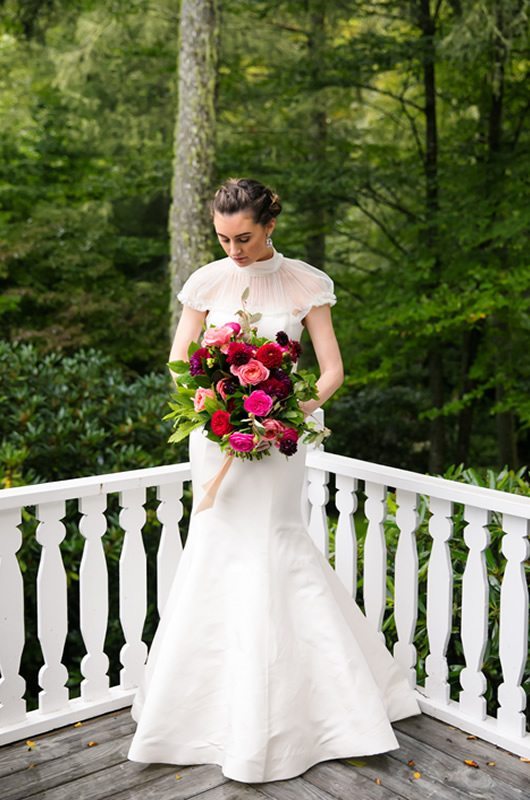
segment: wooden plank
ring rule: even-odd
[[[492,761],[497,762],[494,768],[496,776],[508,784],[527,791],[530,796],[530,763],[523,763],[519,757],[498,746],[480,739],[468,739],[469,734],[454,727],[426,715],[419,715],[392,723],[399,740],[400,731],[445,752],[448,752],[457,759],[471,758],[481,762]]]
[[[342,800],[349,798],[362,798],[362,800],[396,800],[405,796],[375,783],[374,778],[364,773],[364,768],[356,768],[341,761],[330,760],[314,766],[304,774],[304,780],[323,790],[333,797]],[[354,760],[365,761],[365,757]],[[306,798],[302,793],[299,798]]]
[[[331,794],[319,787],[305,780],[301,777],[296,777],[290,779],[250,784],[256,789],[265,796],[274,800],[334,800]]]
[[[35,747],[30,749],[24,741],[7,745],[0,749],[0,777],[31,768],[30,764],[39,765],[47,761],[60,758],[65,760],[71,755],[81,751],[85,752],[89,741],[97,741],[100,745],[106,742],[116,741],[125,736],[131,735],[136,724],[127,711],[119,714],[113,713],[85,722],[79,727],[72,726],[38,736],[31,740],[35,743]]]
[[[33,769],[35,765],[58,758],[66,759],[71,755],[81,751],[85,752],[90,741],[97,741],[100,745],[106,742],[115,742],[124,737],[132,734],[136,725],[128,712],[119,714],[108,714],[104,717],[85,722],[77,728],[72,725],[66,728],[42,734],[30,740],[35,743],[35,748],[27,748],[26,740],[3,746],[0,750],[0,777],[11,774],[20,770]]]
[[[193,796],[195,800],[265,800],[265,795],[259,790],[252,785],[230,780],[228,782],[202,794]],[[180,795],[171,794],[163,798],[163,800],[169,800],[169,798],[180,797]],[[136,800],[136,795],[131,795],[128,800]],[[259,784],[260,787],[265,784]]]
[[[77,780],[73,774],[69,775],[70,781],[61,785],[42,791],[32,785],[30,794],[26,786],[26,794],[21,796],[26,800],[103,800],[103,798],[115,798],[117,790],[137,789],[175,769],[172,765],[149,765],[139,764],[127,760],[108,768],[92,774],[86,775]]]
[[[219,800],[223,798],[234,800],[264,800],[264,796],[242,784],[230,780],[223,775],[219,765],[197,765],[184,768],[174,767],[170,773],[140,787],[113,794],[111,800],[186,800],[190,798],[201,798],[201,800]]]
[[[408,769],[411,774],[416,769],[422,776],[413,782],[425,792],[430,795],[430,787],[440,786],[440,790],[448,792],[447,797],[493,797],[497,800],[527,800],[530,784],[527,784],[526,791],[506,783],[497,774],[494,767],[488,767],[482,758],[479,768],[466,765],[463,759],[457,757],[451,749],[444,751],[409,736],[401,731],[398,736],[401,747],[389,754],[392,762],[400,765],[403,770]],[[477,761],[476,754],[471,746],[467,754],[467,759]],[[415,755],[411,756],[416,764],[413,768],[407,767],[407,761],[412,751]]]
[[[124,763],[127,759],[127,753],[131,737],[119,740],[113,739],[102,744],[91,747],[84,746],[79,752],[63,758],[57,757],[39,764],[32,763],[22,772],[18,771],[2,778],[1,792],[2,800],[22,800],[27,797],[45,792],[69,783],[73,780],[77,781],[82,777],[107,770],[114,765]]]

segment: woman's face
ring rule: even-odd
[[[244,267],[256,261],[265,260],[271,257],[272,251],[266,244],[266,237],[271,234],[275,224],[275,219],[271,220],[266,226],[253,222],[252,214],[243,211],[232,214],[226,214],[214,213],[213,222],[219,241],[226,254],[236,262],[239,266]]]

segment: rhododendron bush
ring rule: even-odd
[[[290,339],[285,332],[279,330],[274,341],[258,336],[254,324],[261,316],[242,309],[236,313],[240,320],[206,328],[200,342],[191,342],[188,351],[189,361],[170,362],[169,367],[175,373],[176,391],[169,403],[172,410],[163,419],[174,419],[174,432],[168,441],[179,442],[197,427],[204,426],[205,435],[217,443],[226,454],[248,459],[258,459],[270,454],[273,447],[288,457],[297,451],[299,441],[320,443],[331,431],[306,418],[298,403],[318,398],[315,375],[307,371],[295,369],[301,350],[299,342]]]

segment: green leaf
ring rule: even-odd
[[[167,365],[172,371],[178,374],[185,374],[189,372],[189,362],[181,360],[176,361],[168,362]]]

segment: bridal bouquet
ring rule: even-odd
[[[299,342],[291,339],[281,330],[273,340],[257,336],[254,324],[262,315],[250,313],[244,309],[245,298],[243,294],[243,310],[238,311],[239,322],[232,321],[220,326],[206,328],[200,342],[191,342],[188,352],[189,361],[170,362],[169,367],[176,375],[176,392],[169,403],[172,410],[163,419],[173,419],[175,431],[169,438],[170,443],[181,441],[195,428],[203,426],[209,439],[217,442],[226,455],[253,460],[269,455],[272,447],[276,447],[283,455],[290,456],[297,452],[298,441],[319,443],[331,432],[326,428],[320,428],[306,418],[298,402],[317,398],[316,378],[312,373],[295,369],[301,350]]]

